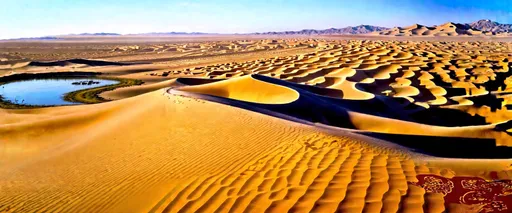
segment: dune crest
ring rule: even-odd
[[[20,146],[38,151],[18,153],[12,151],[10,157],[1,159],[9,166],[1,168],[2,191],[0,203],[9,200],[8,204],[0,208],[13,210],[36,209],[71,211],[81,209],[103,211],[180,211],[184,212],[211,211],[241,211],[245,210],[274,212],[293,211],[396,211],[402,208],[417,210],[423,207],[412,200],[431,199],[429,194],[421,193],[410,184],[417,183],[417,174],[431,174],[449,177],[453,174],[476,174],[489,179],[494,171],[505,171],[507,160],[487,167],[478,166],[478,160],[467,160],[464,165],[475,165],[462,168],[440,169],[427,163],[431,157],[423,156],[380,140],[350,132],[325,130],[319,131],[319,127],[300,124],[221,104],[166,93],[164,89],[131,98],[103,104],[18,111],[10,111],[11,115],[27,116],[39,125],[27,124],[27,119],[0,125],[1,139],[17,138],[14,143],[4,144],[3,150],[13,150]],[[86,119],[92,125],[70,126],[69,119]],[[22,131],[14,131],[13,125],[29,127],[34,134],[26,134]],[[11,199],[20,193],[31,197],[31,205],[22,203],[24,198]],[[56,132],[50,134],[37,134],[50,127]],[[51,205],[56,200],[74,200],[64,204]],[[55,192],[51,197],[43,195],[40,190]],[[84,135],[73,136],[79,126]],[[46,122],[50,116],[60,122]],[[84,111],[84,116],[75,115],[75,111]],[[248,123],[254,128],[240,128]],[[182,127],[194,127],[194,132]],[[436,201],[436,205],[443,205],[444,201]]]
[[[203,85],[184,87],[178,89],[184,91],[211,95],[233,99],[250,102],[266,104],[283,104],[293,102],[299,98],[299,93],[291,89],[277,85],[269,84],[265,82],[252,78],[252,76],[243,76],[245,77],[234,78],[227,81],[221,81]]]
[[[370,104],[364,108],[357,108],[346,102],[324,96],[318,92],[318,88],[296,84],[259,75],[252,75],[196,86],[187,86],[176,88],[180,91],[219,97],[252,103],[248,105],[233,105],[248,109],[260,108],[279,118],[282,114],[310,122],[353,129],[382,133],[446,137],[494,139],[497,146],[511,146],[512,135],[496,129],[496,125],[489,125],[458,127],[449,127],[421,124],[430,122],[426,120],[417,120],[414,112],[405,117],[403,112],[395,114],[394,110],[401,110],[397,108],[381,109],[380,113],[376,114]],[[247,85],[256,82],[264,85],[268,88],[280,88],[264,93],[260,91],[266,87],[259,85]],[[411,91],[407,92],[407,87],[403,87],[403,96],[411,96]],[[393,100],[386,100],[381,103],[392,107]],[[281,98],[293,92],[295,96],[291,96],[285,101]],[[278,104],[278,106],[266,107],[257,104]],[[512,128],[512,124],[503,123],[504,128]],[[287,87],[289,92],[280,90]],[[418,95],[419,91],[413,91],[414,95]],[[232,89],[239,93],[231,94]],[[228,100],[221,103],[233,103]],[[395,128],[395,126],[403,126],[403,128]],[[250,96],[255,93],[259,96]],[[400,92],[394,96],[399,97]],[[178,92],[178,94],[188,94]],[[173,93],[172,88],[169,92]]]
[[[0,71],[5,76],[27,73],[77,71],[144,80],[141,86],[116,89],[99,95],[116,100],[100,104],[26,109],[0,109],[0,212],[46,211],[51,212],[382,212],[505,212],[512,208],[510,201],[512,117],[510,110],[512,77],[510,71],[512,46],[507,43],[490,41],[453,42],[353,40],[293,39],[223,40],[212,42],[179,42],[168,44],[145,43],[108,45],[95,57],[110,61],[151,63],[145,64],[92,66],[71,64],[40,66],[23,64],[24,59],[10,54],[0,64],[22,63],[24,68]],[[420,24],[402,30],[425,34],[433,30]],[[450,33],[457,25],[449,22],[444,33]],[[27,54],[29,58],[47,58],[44,54]]]
[[[431,26],[431,27],[418,24],[406,27],[397,27],[387,30],[375,32],[370,33],[376,35],[401,36],[479,36],[508,35],[508,32],[496,31],[483,31],[488,28],[486,28],[473,24],[463,24],[449,22],[436,26]],[[483,30],[481,30],[474,28],[475,26]]]

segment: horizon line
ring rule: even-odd
[[[28,37],[0,38],[0,41],[10,40],[35,39],[33,40],[42,39],[58,39],[59,37],[88,35],[95,36],[128,36],[132,35],[134,36],[139,35],[162,34],[181,34],[192,35],[196,34],[213,35],[240,35],[263,34],[268,33],[291,32],[298,32],[306,30],[319,30],[340,29],[354,27],[364,26],[368,26],[384,28],[390,29],[395,28],[400,26],[386,27],[368,24],[359,24],[359,25],[340,27],[333,27],[321,29],[304,28],[299,30],[293,30],[271,31],[249,32],[248,33],[238,32],[231,33],[207,32],[193,31],[189,32],[179,31],[172,31],[150,32],[128,33],[104,32],[95,32],[73,33],[53,35],[49,35]],[[486,21],[495,22],[499,24],[504,24],[488,19],[479,19],[479,20],[472,22],[473,23],[480,21]],[[442,23],[444,24],[448,23],[465,24],[470,24],[468,23],[458,23],[449,21]],[[427,26],[425,25],[416,23],[410,26],[416,25],[420,25]],[[440,25],[432,25],[433,26],[439,26]]]

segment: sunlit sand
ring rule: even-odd
[[[0,43],[0,47],[21,45],[20,55],[6,55],[0,64],[0,76],[54,72],[93,72],[115,77],[143,80],[144,84],[102,92],[99,96],[108,101],[97,104],[26,109],[0,109],[0,211],[11,212],[43,211],[50,212],[359,212],[504,212],[511,210],[512,146],[512,108],[511,45],[500,41],[449,41],[335,38],[315,39],[303,38],[267,39],[252,37],[219,36],[186,41],[168,40],[162,42],[100,45],[103,41],[69,44],[69,50],[57,45],[52,51],[60,53],[53,56],[44,48],[35,48],[29,43]],[[448,32],[417,25],[402,29],[393,29],[383,34],[455,36]],[[84,47],[97,49],[86,53],[71,50]],[[450,29],[449,24],[437,27]]]

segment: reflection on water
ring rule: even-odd
[[[3,99],[16,104],[49,106],[50,105],[67,105],[80,104],[63,100],[64,95],[70,92],[84,89],[104,86],[118,83],[118,81],[112,80],[81,78],[70,78],[68,79],[38,79],[17,81],[8,83],[0,86],[0,95]],[[92,80],[100,83],[82,84],[83,83],[78,84],[75,82],[88,82]]]

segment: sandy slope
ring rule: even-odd
[[[51,211],[160,211],[179,212],[212,211],[217,210],[237,212],[244,210],[278,212],[289,211],[308,211],[331,212],[337,209],[345,212],[376,211],[393,212],[399,209],[408,212],[416,212],[421,209],[443,210],[443,199],[407,182],[416,182],[416,174],[434,174],[450,177],[460,174],[490,178],[493,171],[498,173],[500,178],[510,178],[510,160],[496,160],[491,164],[481,164],[489,161],[474,160],[454,161],[438,159],[415,154],[402,147],[345,131],[335,131],[284,120],[221,104],[168,94],[164,89],[131,98],[105,104],[28,110],[4,111],[11,119],[2,120],[0,131],[3,143],[0,173],[2,190],[0,201],[2,210],[23,211],[37,209]]]
[[[312,44],[311,53],[289,54],[258,59],[232,60],[203,66],[172,68],[159,64],[123,66],[85,66],[84,71],[104,71],[112,75],[142,78],[148,83],[139,87],[124,88],[102,94],[106,98],[123,99],[102,104],[21,110],[0,110],[0,211],[25,212],[29,210],[75,212],[372,212],[469,212],[497,211],[500,203],[512,209],[510,189],[512,174],[510,154],[510,113],[507,106],[510,101],[509,44],[494,42],[331,41],[308,40]],[[40,68],[25,65],[17,72],[43,72]],[[475,181],[479,187],[463,188],[461,179]],[[487,189],[502,185],[500,195],[490,196]],[[473,200],[465,198],[457,193],[471,190]],[[476,158],[503,158],[499,159],[452,159],[460,156]],[[238,45],[252,46],[256,43],[239,41]],[[272,40],[265,45],[275,45]]]
[[[400,41],[340,41],[329,43],[314,53],[262,59],[244,62],[225,63],[194,68],[190,70],[175,70],[174,73],[179,74],[193,73],[192,77],[221,79],[251,74],[259,74],[296,83],[321,87],[323,95],[348,100],[371,100],[375,98],[393,97],[389,100],[400,101],[394,106],[404,110],[397,110],[405,114],[415,113],[419,111],[431,111],[430,108],[452,109],[473,115],[477,115],[461,123],[445,122],[444,126],[455,126],[506,122],[512,117],[507,109],[510,98],[510,57],[508,53],[512,46],[499,42],[422,42]],[[154,72],[157,76],[160,72]]]
[[[458,127],[451,127],[427,125],[415,122],[400,120],[401,117],[383,114],[376,116],[370,111],[361,110],[357,111],[350,105],[317,93],[320,89],[309,86],[305,86],[258,75],[253,75],[200,85],[180,87],[176,90],[232,99],[256,104],[244,104],[249,109],[260,108],[264,110],[268,110],[270,115],[281,114],[308,121],[321,123],[326,125],[363,130],[374,132],[383,133],[445,137],[494,139],[497,146],[511,146],[512,136],[502,130],[497,130],[496,125],[489,125]],[[393,128],[400,125],[402,128]],[[511,126],[508,123],[502,125]]]

